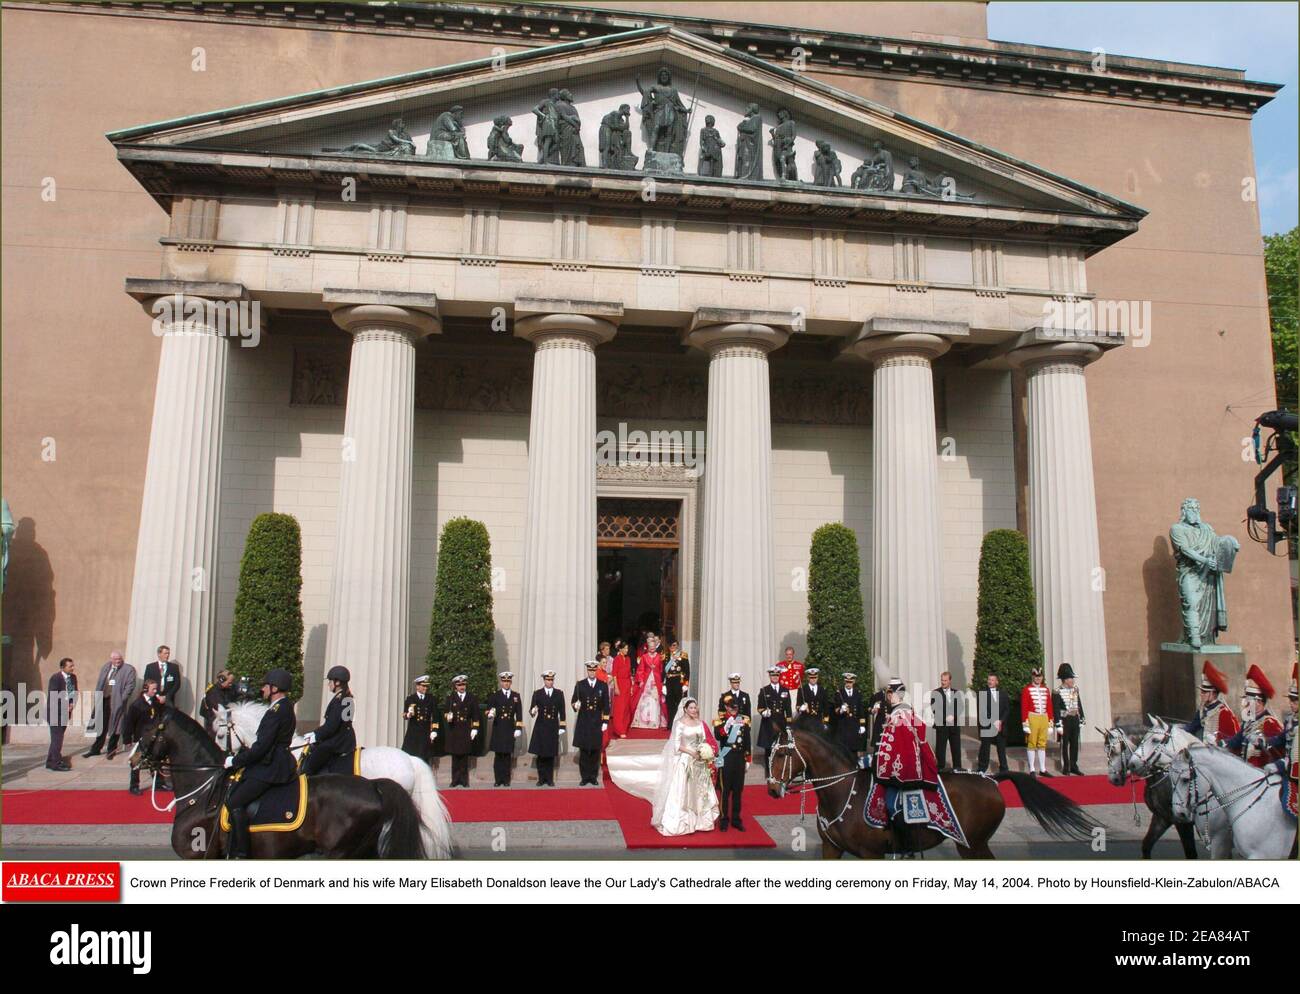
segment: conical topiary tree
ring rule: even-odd
[[[812,535],[808,592],[808,640],[807,663],[820,669],[822,685],[832,692],[841,685],[841,676],[846,670],[857,674],[859,687],[867,696],[872,693],[874,678],[865,626],[860,580],[859,552],[855,533],[843,524],[831,523],[819,527]]]
[[[294,679],[293,699],[300,698],[303,687],[303,642],[304,628],[301,601],[302,575],[302,543],[299,523],[291,514],[266,513],[256,516],[250,527],[241,563],[227,667],[238,676],[248,676],[257,682],[269,668],[287,669]]]
[[[1019,696],[1023,687],[1029,683],[1030,670],[1043,665],[1043,651],[1036,618],[1036,600],[1031,576],[1028,545],[1025,536],[1017,530],[999,529],[986,534],[982,542],[979,572],[978,613],[974,659],[974,687],[984,688],[989,672],[997,673],[1001,690],[1009,695],[1013,710],[1007,729],[1009,741],[1020,742]]]
[[[468,688],[481,702],[496,689],[490,538],[485,524],[466,518],[455,518],[444,526],[439,543],[434,601],[432,611],[426,669],[431,681],[431,691],[440,701],[451,691],[451,678],[460,672],[468,675]]]

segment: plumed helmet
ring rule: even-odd
[[[282,668],[274,668],[267,672],[264,677],[262,683],[273,687],[284,692],[292,691],[293,679],[290,673],[286,670]]]
[[[1069,663],[1063,663],[1058,667],[1057,678],[1060,680],[1070,679],[1075,677],[1074,671]]]
[[[1226,676],[1214,666],[1211,661],[1206,660],[1203,667],[1201,686],[1202,691],[1213,691],[1225,695],[1228,691],[1228,682]]]
[[[330,669],[326,675],[327,680],[348,683],[350,682],[350,672],[345,666],[337,665]]]
[[[1246,677],[1245,693],[1261,696],[1264,700],[1271,700],[1275,695],[1274,688],[1262,670],[1258,665],[1251,665]]]

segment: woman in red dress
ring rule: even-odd
[[[632,689],[633,685],[631,661],[628,644],[620,639],[615,644],[615,652],[612,665],[611,696],[611,730],[614,737],[621,738],[626,736],[631,722],[633,704]]]

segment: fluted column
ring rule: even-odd
[[[1027,384],[1029,500],[1029,540],[1038,619],[1050,683],[1061,663],[1070,663],[1076,674],[1089,723],[1108,727],[1111,720],[1110,698],[1103,601],[1104,575],[1101,570],[1089,418],[1084,367],[1103,353],[1097,345],[1077,341],[1032,345],[1009,352],[1009,361],[1025,371]]]
[[[557,674],[556,684],[566,696],[585,670],[584,661],[593,657],[597,648],[596,481],[596,346],[613,338],[622,312],[621,305],[597,302],[518,299],[514,333],[535,345],[528,457],[528,482],[523,557],[520,671],[526,686],[540,685],[540,672],[553,668]]]
[[[937,685],[948,660],[942,600],[942,556],[939,509],[937,449],[932,361],[949,349],[948,339],[928,333],[900,333],[866,336],[853,346],[855,352],[873,363],[872,486],[873,491],[871,650],[873,657],[881,659],[891,675],[903,678],[914,701]]]
[[[775,575],[772,494],[770,393],[768,353],[786,344],[789,332],[772,324],[741,320],[713,323],[698,315],[687,342],[709,353],[704,504],[701,550],[700,645],[693,679],[704,693],[724,685],[728,672],[741,672],[743,686],[752,690],[767,683],[766,667],[777,655],[775,624]]]
[[[336,324],[353,335],[341,459],[338,529],[325,664],[348,666],[359,701],[353,724],[362,746],[398,745],[401,739],[400,714],[409,675],[409,565],[413,444],[415,341],[441,330],[435,295],[341,290],[325,290],[323,298]]]
[[[223,429],[229,337],[238,337],[237,310],[227,311],[224,303],[246,298],[242,285],[128,280],[127,288],[154,317],[153,330],[162,338],[143,495],[125,653],[139,673],[154,658],[157,645],[165,643],[185,669],[191,686],[201,686],[211,671]]]

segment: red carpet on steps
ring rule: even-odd
[[[742,832],[731,830],[725,833],[717,830],[693,833],[685,836],[665,837],[650,825],[652,808],[650,803],[627,793],[607,781],[604,791],[617,818],[627,847],[632,850],[647,849],[710,849],[773,848],[777,845],[752,816],[754,812],[749,807],[750,798],[757,792],[766,796],[766,787],[752,786],[745,789],[742,806],[746,831]]]

